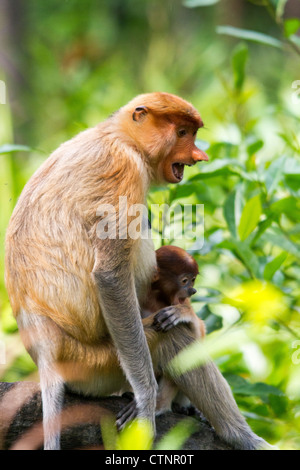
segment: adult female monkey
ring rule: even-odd
[[[194,145],[196,132],[203,125],[200,115],[190,104],[178,97],[165,93],[153,93],[138,96],[103,123],[85,131],[59,147],[30,179],[23,191],[14,211],[8,228],[6,242],[6,283],[13,311],[26,347],[39,368],[42,390],[45,449],[59,449],[59,416],[63,399],[64,384],[78,392],[100,396],[112,393],[122,388],[127,379],[133,389],[138,417],[148,418],[155,429],[156,382],[153,368],[167,374],[168,361],[195,339],[187,325],[178,325],[166,333],[156,332],[152,325],[153,318],[141,319],[139,307],[155,269],[155,254],[151,241],[127,237],[123,233],[114,239],[97,236],[99,206],[113,208],[117,217],[117,229],[124,216],[119,206],[119,196],[126,196],[128,207],[134,204],[144,204],[150,183],[154,181],[176,183],[182,180],[185,165],[192,165],[208,157]],[[263,441],[254,435],[240,414],[227,384],[212,362],[198,369],[172,378],[180,390],[187,395],[193,404],[204,412],[220,436],[238,448],[257,448]]]

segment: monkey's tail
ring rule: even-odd
[[[40,361],[39,366],[41,389],[42,396],[43,418],[44,440],[44,450],[60,450],[60,434],[61,424],[60,420],[63,403],[64,391],[64,381],[56,371],[47,365]]]

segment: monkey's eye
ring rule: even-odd
[[[178,137],[182,137],[186,135],[187,133],[186,129],[182,128],[183,129],[179,129],[177,132]]]
[[[187,278],[183,278],[181,281],[181,282],[183,285],[187,284],[188,280]]]

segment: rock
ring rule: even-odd
[[[43,449],[42,409],[40,387],[38,383],[32,382],[17,382],[15,383],[0,383],[0,450],[28,450]],[[105,419],[109,419],[109,423],[113,422],[116,414],[129,402],[128,398],[116,396],[100,398],[83,397],[66,391],[62,417],[62,423],[61,446],[62,450],[83,449],[104,449],[101,433],[101,424]],[[217,437],[214,431],[198,412],[194,417],[189,417],[173,412],[168,412],[156,418],[157,431],[156,444],[173,428],[180,423],[191,428],[195,431],[185,440],[181,450],[229,450],[230,448]],[[113,429],[113,424],[106,425],[106,429]]]

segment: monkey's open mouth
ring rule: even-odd
[[[181,181],[183,178],[184,174],[184,170],[185,164],[181,163],[173,163],[172,165],[172,169],[174,177],[179,181]],[[189,164],[188,166],[190,166]]]
[[[182,304],[185,302],[186,298],[178,298],[179,303]]]

